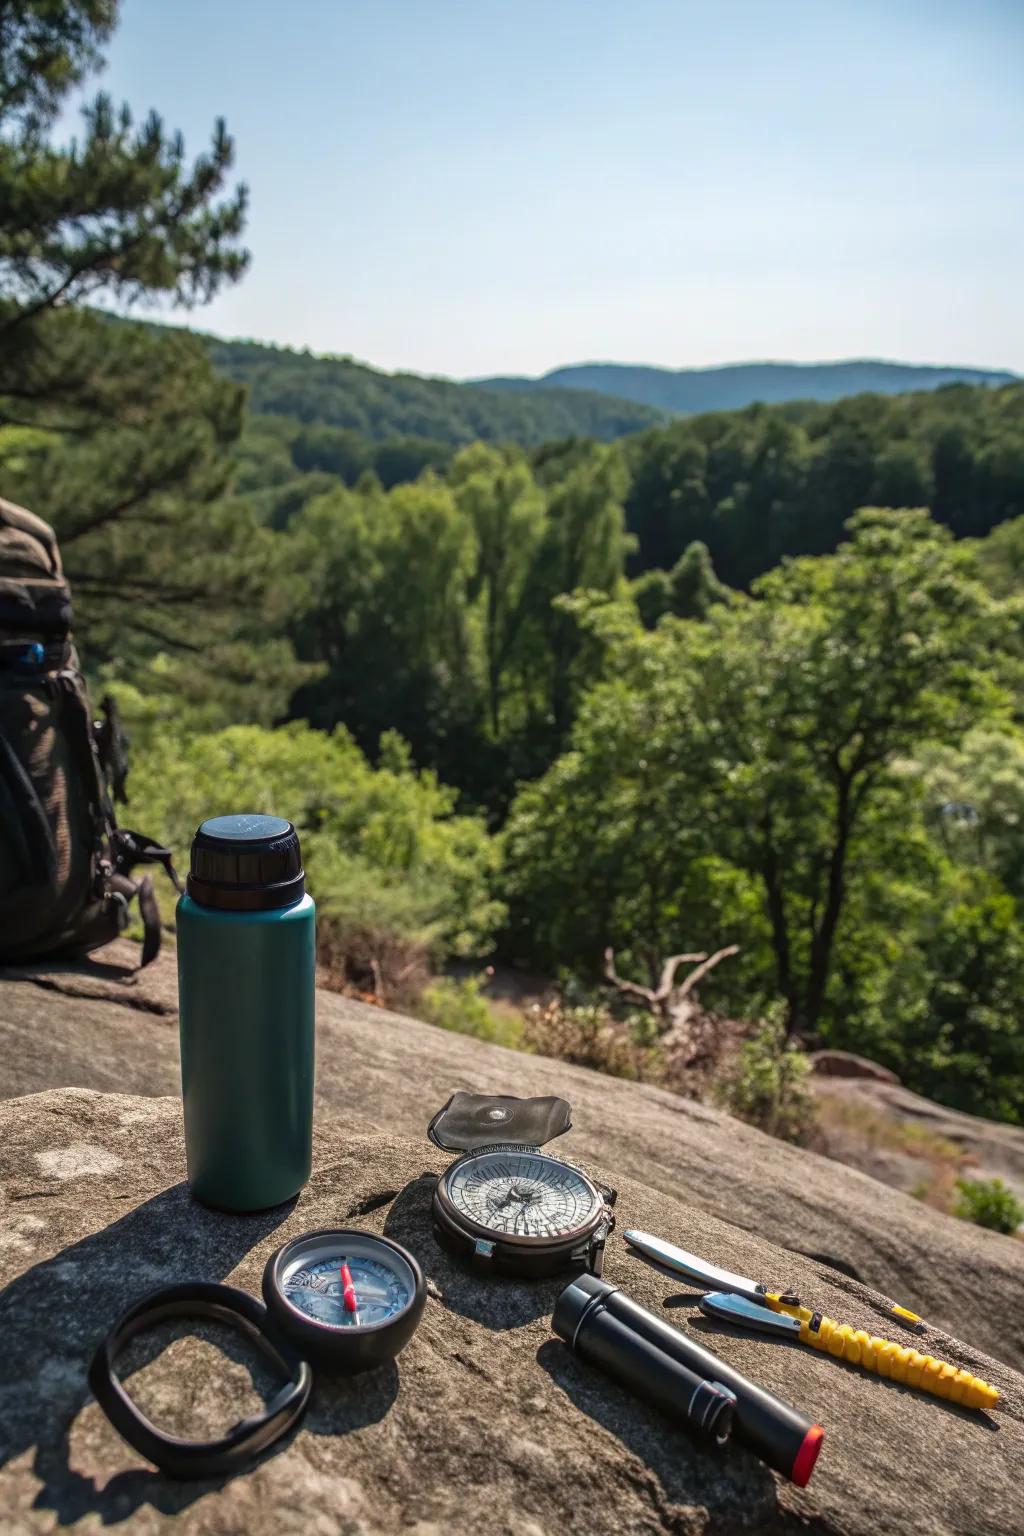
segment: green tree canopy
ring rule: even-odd
[[[17,3],[5,4],[0,15],[0,120],[8,133],[28,136],[39,133],[51,124],[69,90],[102,63],[101,49],[114,29],[118,0],[21,0]]]
[[[996,615],[967,550],[924,515],[870,512],[853,520],[850,540],[831,558],[795,562],[759,583],[753,602],[712,607],[705,622],[663,623],[654,634],[627,633],[609,655],[606,680],[587,694],[566,756],[515,802],[508,832],[510,880],[543,951],[592,963],[605,943],[631,952],[639,965],[671,951],[737,939],[741,913],[761,953],[747,956],[747,981],[758,971],[758,991],[786,999],[791,1029],[814,1033],[828,1014],[828,988],[850,889],[897,834],[906,811],[896,767],[920,743],[957,737],[995,688],[984,673]]]
[[[692,541],[705,542],[718,575],[730,586],[745,588],[785,557],[831,552],[842,540],[847,519],[863,506],[926,507],[959,536],[977,536],[1024,512],[1024,385],[1016,383],[997,388],[951,385],[929,393],[854,396],[828,405],[797,403],[696,416],[632,436],[625,444],[632,481],[627,501],[627,526],[639,539],[633,574],[652,568],[669,570]]]
[[[344,720],[363,749],[372,753],[381,734],[398,720],[418,763],[434,768],[477,803],[499,812],[516,779],[545,767],[568,727],[579,691],[591,677],[597,654],[562,599],[581,587],[606,596],[620,592],[628,542],[623,526],[624,468],[615,448],[587,444],[561,478],[539,484],[522,452],[477,445],[457,456],[446,480],[430,473],[386,492],[373,477],[353,489],[339,487],[304,507],[287,525],[292,565],[304,574],[291,631],[301,658],[325,663],[325,676],[300,692],[293,707],[321,725]]]
[[[181,737],[157,721],[141,732],[130,787],[147,812],[147,828],[173,848],[186,848],[199,821],[221,809],[242,806],[278,814],[283,806],[299,830],[310,884],[326,923],[351,917],[353,905],[365,917],[374,904],[396,915],[443,951],[472,955],[488,949],[504,912],[491,891],[497,852],[478,819],[455,814],[455,794],[432,775],[413,771],[405,744],[392,733],[384,740],[380,766],[372,769],[343,728],[328,734],[297,722],[270,732],[248,725]]]
[[[46,311],[104,296],[123,303],[165,294],[184,304],[209,299],[223,282],[238,280],[249,258],[239,244],[247,197],[243,186],[218,201],[232,163],[234,149],[222,122],[216,123],[210,152],[188,164],[181,134],[168,134],[155,112],[137,129],[127,107],[118,108],[102,93],[84,111],[84,134],[67,145],[55,145],[46,137],[64,97],[82,77],[101,63],[100,50],[117,18],[115,5],[68,0],[25,0],[21,6],[4,8],[0,36],[0,286],[6,302],[0,313],[0,389],[18,381],[26,358],[43,344],[32,323]]]

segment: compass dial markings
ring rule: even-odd
[[[346,1258],[358,1301],[358,1313],[346,1307],[341,1267],[347,1256],[339,1255],[296,1269],[283,1280],[282,1290],[289,1302],[314,1321],[341,1328],[384,1322],[404,1308],[410,1300],[410,1291],[400,1276],[383,1263],[373,1258],[357,1255]]]
[[[584,1225],[595,1211],[595,1194],[582,1176],[568,1165],[541,1153],[497,1154],[483,1150],[454,1171],[447,1179],[447,1192],[453,1204],[478,1224],[499,1232],[528,1237],[554,1238],[567,1235]]]

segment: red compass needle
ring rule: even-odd
[[[350,1270],[346,1261],[341,1264],[341,1277],[343,1288],[344,1309],[355,1313],[358,1309],[358,1302]]]

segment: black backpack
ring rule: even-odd
[[[126,744],[112,700],[103,700],[103,719],[96,721],[71,637],[71,597],[53,530],[37,516],[0,498],[0,961],[20,961],[45,955],[84,954],[118,937],[130,919],[129,902],[137,895],[145,932],[141,964],[148,964],[160,950],[160,916],[150,878],[132,879],[132,870],[138,862],[161,862],[180,891],[169,851],[145,837],[117,826],[113,800],[125,800]]]

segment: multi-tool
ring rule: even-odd
[[[999,1399],[999,1390],[963,1370],[915,1350],[836,1321],[803,1305],[793,1292],[770,1290],[767,1286],[712,1264],[653,1235],[635,1230],[624,1231],[625,1241],[645,1257],[704,1286],[713,1287],[698,1303],[703,1314],[740,1326],[791,1338],[871,1371],[968,1407],[991,1409]],[[902,1317],[920,1333],[925,1326],[917,1315],[893,1306],[890,1315]]]

